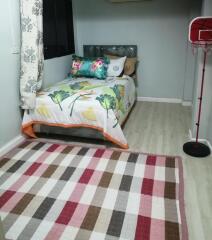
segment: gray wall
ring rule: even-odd
[[[17,0],[9,0],[3,1],[0,1],[0,9],[2,10],[0,16],[0,34],[1,38],[0,43],[0,108],[0,148],[8,142],[17,136],[21,134],[21,115],[19,107],[19,80],[20,58],[20,53],[13,54],[12,51],[19,52],[20,46],[20,28],[19,21],[20,17],[19,12],[19,5]],[[70,70],[71,60],[71,55],[46,61],[45,62],[45,74],[44,87],[52,84],[65,78]]]
[[[186,86],[187,90],[184,92],[187,50],[187,40],[188,26],[190,11],[190,0],[156,0],[145,2],[114,4],[104,0],[75,0],[75,9],[77,18],[76,22],[77,30],[78,54],[82,54],[82,44],[137,44],[139,49],[138,55],[140,63],[138,69],[138,95],[145,97],[172,98],[182,99],[184,95],[186,100],[191,101],[192,97],[193,81],[187,81]]]
[[[71,69],[72,56],[70,55],[67,56],[58,58],[51,59],[47,61],[45,61],[44,68],[44,78],[43,87],[47,87],[66,78]]]
[[[20,134],[20,127],[21,119],[19,109],[19,78],[18,80],[20,66],[19,55],[12,53],[13,44],[19,46],[19,26],[18,1],[4,1],[0,1],[0,7],[1,11],[0,18],[0,38],[1,36],[0,45],[0,108],[0,147],[7,143],[10,140]],[[12,2],[14,2],[13,9],[10,4]]]
[[[189,41],[187,41],[187,48],[186,65],[185,78],[183,94],[183,100],[186,101],[190,101],[192,100],[194,96],[194,91],[195,79],[197,60],[197,56],[195,55],[191,45]],[[201,9],[202,5],[201,0],[192,0],[190,3],[189,22],[196,17],[201,15]]]
[[[212,143],[212,89],[212,54],[209,54],[207,60],[205,78],[204,94],[203,101],[203,106],[201,120],[200,134],[200,138],[207,139]],[[202,73],[203,55],[202,50],[199,50],[198,58],[197,69],[195,77],[196,78],[196,82],[195,87],[196,85],[195,93],[193,101],[193,108],[192,127],[192,131],[194,137],[196,133],[196,128],[195,124],[197,116],[198,109],[198,105],[199,101],[197,99],[198,96],[200,91],[200,85]],[[202,15],[207,16],[212,16],[212,1],[210,0],[204,0],[203,5],[202,11]]]

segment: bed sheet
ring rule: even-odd
[[[123,148],[128,148],[127,142],[121,128],[121,124],[123,123],[130,111],[135,101],[135,87],[134,80],[126,75],[121,78],[117,77],[108,78],[105,80],[101,80],[86,78],[79,78],[75,79],[69,78],[60,82],[53,86],[42,91],[37,94],[36,103],[36,108],[33,110],[25,111],[22,124],[22,129],[25,134],[32,137],[36,137],[33,128],[34,124],[63,127],[65,128],[82,127],[95,129],[101,132],[105,138],[117,144]]]

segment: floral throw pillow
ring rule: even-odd
[[[74,55],[72,57],[72,67],[71,71],[72,77],[84,77],[102,79],[106,79],[107,75],[108,63],[109,65],[110,60],[106,57],[91,58],[81,57]]]

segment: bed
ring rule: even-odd
[[[41,91],[37,94],[36,103],[36,108],[33,110],[25,111],[23,118],[22,127],[23,133],[31,137],[36,137],[35,129],[34,126],[50,126],[54,128],[72,129],[75,128],[92,129],[101,133],[104,138],[118,145],[119,147],[127,149],[128,147],[127,141],[122,131],[121,127],[133,107],[135,100],[135,80],[131,77],[124,75],[121,77],[109,77],[104,80],[98,80],[94,78],[81,78],[73,79],[70,77],[60,82],[55,85]],[[137,55],[137,46],[100,46],[86,45],[84,48],[84,55],[90,57],[97,57],[102,56],[108,52],[123,56],[133,57]]]

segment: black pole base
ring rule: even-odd
[[[202,143],[198,142],[188,142],[183,145],[183,149],[185,153],[193,157],[198,157],[200,158],[209,156],[211,152],[209,147],[206,145]]]

